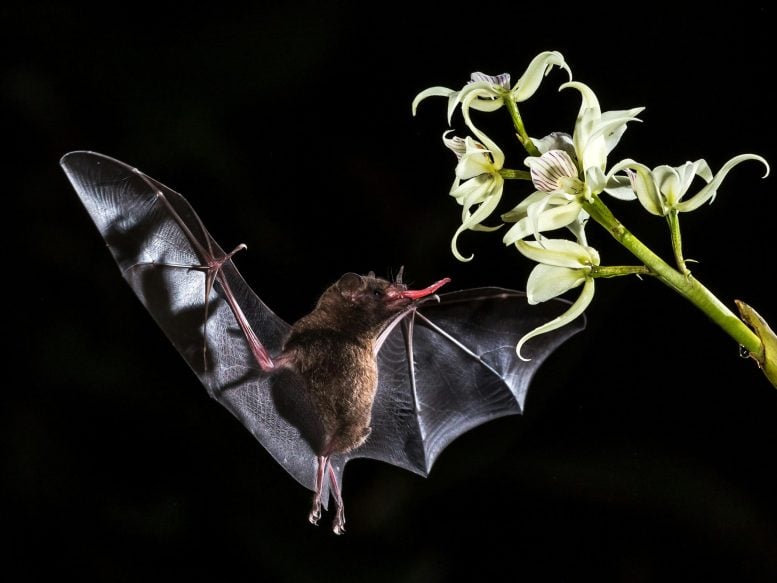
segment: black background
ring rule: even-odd
[[[381,463],[355,460],[344,474],[348,532],[341,538],[306,522],[311,494],[283,472],[228,412],[211,400],[135,299],[57,164],[61,154],[74,149],[94,149],[138,167],[188,197],[222,246],[249,245],[237,262],[245,277],[280,316],[292,321],[309,309],[320,290],[346,270],[392,274],[404,263],[408,280],[419,285],[451,275],[451,288],[491,284],[522,288],[531,265],[494,234],[468,233],[459,240],[473,262],[458,263],[448,248],[461,211],[447,194],[455,161],[439,140],[446,127],[444,99],[429,99],[413,119],[409,104],[416,93],[432,84],[460,88],[473,71],[518,75],[541,50],[561,50],[577,78],[594,88],[605,110],[647,106],[609,159],[632,157],[652,166],[705,158],[715,171],[733,155],[756,151],[774,164],[773,8],[736,3],[735,9],[565,8],[545,3],[533,9],[517,2],[441,5],[295,2],[236,8],[182,4],[166,10],[127,4],[100,8],[27,3],[24,9],[2,8],[0,91],[3,139],[5,334],[2,430],[3,571],[24,582],[72,575],[83,581],[189,580],[280,581],[449,581],[459,579],[545,581],[777,580],[777,392],[724,334],[688,303],[653,280],[599,280],[585,331],[563,346],[536,376],[524,415],[492,422],[458,439],[442,454],[427,480]],[[695,274],[729,306],[743,298],[774,324],[775,186],[756,162],[746,162],[730,173],[714,203],[682,217],[685,248]],[[556,71],[522,109],[531,135],[572,128],[579,101],[576,91],[555,92],[564,75]],[[615,201],[611,206],[633,232],[664,255],[669,247],[664,225],[636,206]],[[589,225],[589,242],[601,251],[603,265],[629,261],[606,234]],[[505,195],[505,210],[526,192],[514,188]],[[506,165],[520,167],[520,153],[512,148]]]

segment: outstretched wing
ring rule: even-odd
[[[284,411],[283,400],[294,394],[294,379],[262,372],[234,312],[236,306],[244,315],[244,319],[270,354],[279,354],[289,326],[266,306],[247,285],[229,257],[212,238],[188,202],[179,194],[124,163],[94,152],[77,151],[66,154],[60,161],[63,169],[106,242],[124,277],[147,309],[205,386],[210,396],[226,407],[291,475],[307,488],[315,488],[315,455],[297,428],[278,411]]]
[[[439,302],[428,301],[404,316],[387,336],[379,352],[379,387],[373,407],[372,433],[364,446],[336,462],[339,469],[350,459],[361,457],[377,459],[426,476],[438,456],[454,439],[477,426],[502,416],[521,414],[531,379],[548,356],[565,341],[585,327],[583,317],[560,329],[534,338],[522,350],[531,361],[522,361],[516,354],[516,345],[523,335],[559,315],[569,307],[568,301],[558,299],[530,306],[523,292],[499,288],[477,288],[439,295]]]

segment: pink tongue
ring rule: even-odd
[[[446,277],[429,286],[426,288],[419,290],[406,290],[400,293],[399,295],[404,298],[414,299],[418,299],[432,294],[445,284],[451,282],[450,278]]]

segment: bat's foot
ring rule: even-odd
[[[315,500],[312,508],[308,518],[310,523],[316,525],[321,517],[321,505],[320,500]]]
[[[345,530],[345,523],[344,510],[342,506],[338,506],[335,518],[332,525],[332,530],[336,535],[344,534]]]

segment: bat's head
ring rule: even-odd
[[[451,279],[445,278],[425,288],[416,290],[409,289],[402,281],[402,270],[394,282],[376,276],[371,272],[365,276],[354,273],[346,273],[326,291],[319,302],[318,308],[337,316],[341,327],[356,331],[374,333],[390,320],[419,300],[432,295]]]

